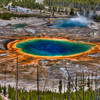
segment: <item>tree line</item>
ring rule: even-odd
[[[44,9],[44,5],[42,4],[36,3],[35,0],[0,0],[0,7],[3,7],[9,4],[10,3],[12,3],[13,6],[19,6],[32,9]]]

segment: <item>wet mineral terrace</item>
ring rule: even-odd
[[[5,51],[6,49],[7,51],[7,44],[12,41],[15,41],[16,39],[28,37],[38,37],[36,38],[42,37],[46,37],[46,36],[58,38],[58,37],[67,39],[71,40],[87,42],[99,44],[100,46],[100,27],[99,25],[99,29],[91,29],[87,27],[85,28],[81,28],[77,27],[73,29],[52,29],[50,28],[46,25],[40,25],[38,26],[34,24],[27,24],[29,25],[24,28],[10,28],[10,26],[9,25],[5,26],[0,26],[0,49]],[[81,74],[84,69],[84,71],[87,78],[88,73],[92,73],[94,71],[98,71],[98,75],[100,72],[100,53],[100,49],[94,53],[82,56],[82,59],[76,60],[72,60],[68,59],[46,60],[44,59],[39,61],[39,64],[43,67],[40,67],[40,81],[41,85],[40,86],[42,90],[45,84],[45,89],[52,89],[54,92],[57,88],[59,79],[66,79],[67,81],[67,70],[69,70],[69,72],[73,79],[75,77],[76,73],[81,77]],[[14,86],[15,82],[15,80],[16,56],[10,52],[2,53],[4,52],[0,53],[0,76],[1,81],[0,82],[1,84],[5,84],[4,78],[5,68],[6,70],[7,84],[10,84]],[[26,65],[19,62],[19,87],[21,87],[31,89],[36,89],[36,76],[37,72],[36,68],[37,68],[33,63],[31,64]],[[25,61],[29,61],[33,58],[29,57],[25,57],[24,62]],[[23,56],[19,56],[23,58],[24,58]],[[8,58],[11,57],[12,54],[12,58]]]

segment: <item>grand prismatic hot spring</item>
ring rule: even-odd
[[[14,48],[18,48],[18,50],[21,54],[22,53],[34,56],[50,57],[60,57],[64,56],[65,57],[78,54],[85,52],[89,50],[93,47],[94,47],[94,45],[85,43],[68,41],[64,39],[49,39],[41,38],[38,38],[34,39],[30,39],[22,41],[17,42],[14,44]]]

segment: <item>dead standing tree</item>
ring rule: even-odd
[[[16,100],[18,100],[18,56],[17,54],[16,61]]]

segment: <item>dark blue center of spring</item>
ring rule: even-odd
[[[30,40],[23,42],[18,43],[16,46],[17,48],[21,48],[22,51],[28,54],[30,54],[40,56],[66,56],[75,54],[87,51],[87,50],[92,49],[90,48],[94,46],[93,45],[82,43],[70,42],[63,40],[54,40],[50,39],[52,40],[41,39],[38,39],[34,40]]]

